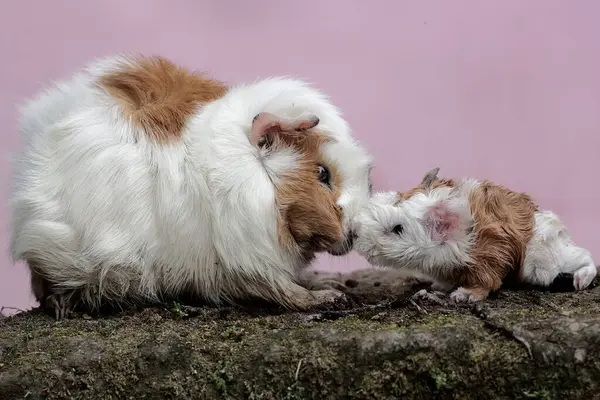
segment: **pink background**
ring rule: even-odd
[[[600,259],[598,232],[600,187],[597,183],[600,144],[600,2],[594,0],[540,0],[452,1],[246,0],[161,0],[45,1],[22,0],[6,3],[0,15],[0,144],[0,198],[5,205],[9,191],[9,152],[19,147],[15,106],[53,79],[63,77],[92,58],[119,52],[159,53],[189,67],[204,70],[227,82],[237,83],[271,75],[294,75],[307,78],[332,96],[334,102],[342,108],[360,140],[376,155],[375,189],[405,189],[414,186],[426,170],[439,165],[444,175],[486,177],[534,195],[542,206],[560,213],[576,240]],[[32,304],[25,267],[12,265],[7,255],[7,206],[0,211],[3,227],[0,231],[0,305],[25,308]],[[341,269],[367,265],[357,256],[335,259],[327,256],[320,258],[319,267]]]

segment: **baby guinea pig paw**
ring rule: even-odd
[[[457,303],[472,303],[482,301],[486,299],[490,291],[480,288],[471,288],[471,289],[460,287],[454,291],[450,294],[450,298]]]
[[[593,265],[589,265],[591,266],[586,266],[579,269],[573,274],[573,283],[575,290],[583,290],[587,288],[593,281],[597,275],[597,267]]]

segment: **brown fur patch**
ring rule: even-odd
[[[446,186],[452,188],[456,186],[456,181],[449,179],[439,179],[437,175],[439,171],[439,168],[435,168],[424,175],[420,184],[416,187],[408,191],[404,192],[399,192],[397,196],[398,202],[409,199],[413,196],[418,193],[424,193],[428,192],[433,189]]]
[[[301,156],[294,169],[277,183],[276,192],[276,201],[280,214],[278,230],[281,244],[286,247],[292,247],[299,246],[300,250],[305,256],[310,257],[314,252],[326,250],[343,237],[342,216],[342,210],[335,204],[341,193],[341,177],[337,170],[335,165],[326,164],[322,158],[320,148],[327,140],[326,136],[314,129],[300,135],[275,135],[271,144],[273,151],[283,147],[291,147]],[[318,165],[324,166],[329,170],[331,189],[318,181]]]
[[[156,142],[165,142],[180,138],[184,126],[188,118],[193,115],[199,105],[213,101],[223,96],[228,89],[223,83],[207,78],[200,74],[191,72],[162,57],[145,58],[141,57],[123,62],[121,69],[116,72],[108,74],[100,78],[99,83],[105,90],[119,102],[123,110],[124,115]]]
[[[425,193],[433,189],[446,186],[452,188],[456,186],[456,182],[453,180],[442,179],[444,180],[438,180],[429,185],[422,184],[417,187],[405,192],[399,192],[397,197],[399,202],[400,201],[406,200],[418,193]]]
[[[471,192],[469,200],[471,211],[475,218],[476,222],[475,230],[476,240],[470,254],[473,261],[468,270],[468,274],[462,273],[456,283],[470,290],[479,289],[494,291],[499,289],[504,279],[521,268],[525,257],[526,247],[534,232],[534,224],[535,212],[539,209],[529,195],[512,191],[503,186],[484,180],[476,189]]]

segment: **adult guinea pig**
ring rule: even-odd
[[[486,180],[464,179],[458,180],[437,178],[438,168],[425,174],[420,185],[406,192],[385,192],[375,194],[367,207],[357,215],[355,249],[373,264],[391,267],[413,269],[436,279],[436,287],[457,288],[449,295],[453,300],[470,302],[484,300],[490,293],[499,289],[506,277],[537,286],[550,286],[560,274],[573,274],[573,285],[576,290],[586,289],[597,275],[597,269],[588,250],[575,245],[567,229],[553,212],[540,210],[531,197]]]
[[[322,93],[295,79],[273,78],[233,87],[180,67],[164,58],[118,56],[96,61],[70,79],[55,85],[23,108],[21,124],[25,145],[16,167],[12,195],[12,258],[28,263],[35,298],[61,318],[77,303],[92,311],[105,304],[148,302],[190,294],[215,303],[259,298],[293,309],[304,309],[336,299],[342,293],[331,290],[310,291],[298,284],[297,274],[321,251],[341,256],[352,248],[352,234],[349,222],[369,197],[372,157],[352,138],[348,125],[337,110]]]

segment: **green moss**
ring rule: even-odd
[[[189,315],[182,310],[182,305],[178,302],[173,302],[173,305],[171,310],[176,317],[180,318],[184,318],[188,316]]]
[[[225,367],[223,367],[213,372],[212,377],[211,375],[213,385],[214,385],[217,392],[218,393],[223,396],[228,396],[228,387],[230,384],[232,379],[230,377]]]
[[[75,319],[57,322],[41,313],[33,312],[0,321],[0,393],[9,398],[59,398],[91,399],[102,398],[288,399],[335,398],[416,399],[433,398],[513,398],[517,399],[592,398],[600,389],[596,376],[600,365],[600,345],[592,328],[600,323],[600,290],[581,293],[508,292],[506,296],[488,302],[484,317],[478,317],[466,307],[446,307],[442,311],[430,304],[423,304],[421,310],[410,306],[393,309],[361,309],[333,320],[327,320],[327,314],[314,318],[315,313],[287,313],[275,315],[259,309],[251,315],[234,309],[189,308],[180,305],[177,313],[171,306],[97,319]],[[533,360],[524,344],[507,333],[514,324],[527,332]],[[585,360],[576,363],[573,357],[574,345],[587,351]],[[569,329],[574,320],[589,328],[574,332]],[[490,327],[491,320],[505,328],[506,333]]]
[[[457,326],[458,324],[473,323],[478,323],[477,319],[469,315],[459,313],[455,314],[446,314],[430,313],[422,316],[417,320],[413,321],[412,323],[400,326],[400,329],[405,330],[412,330],[416,328],[427,329],[439,329]]]

